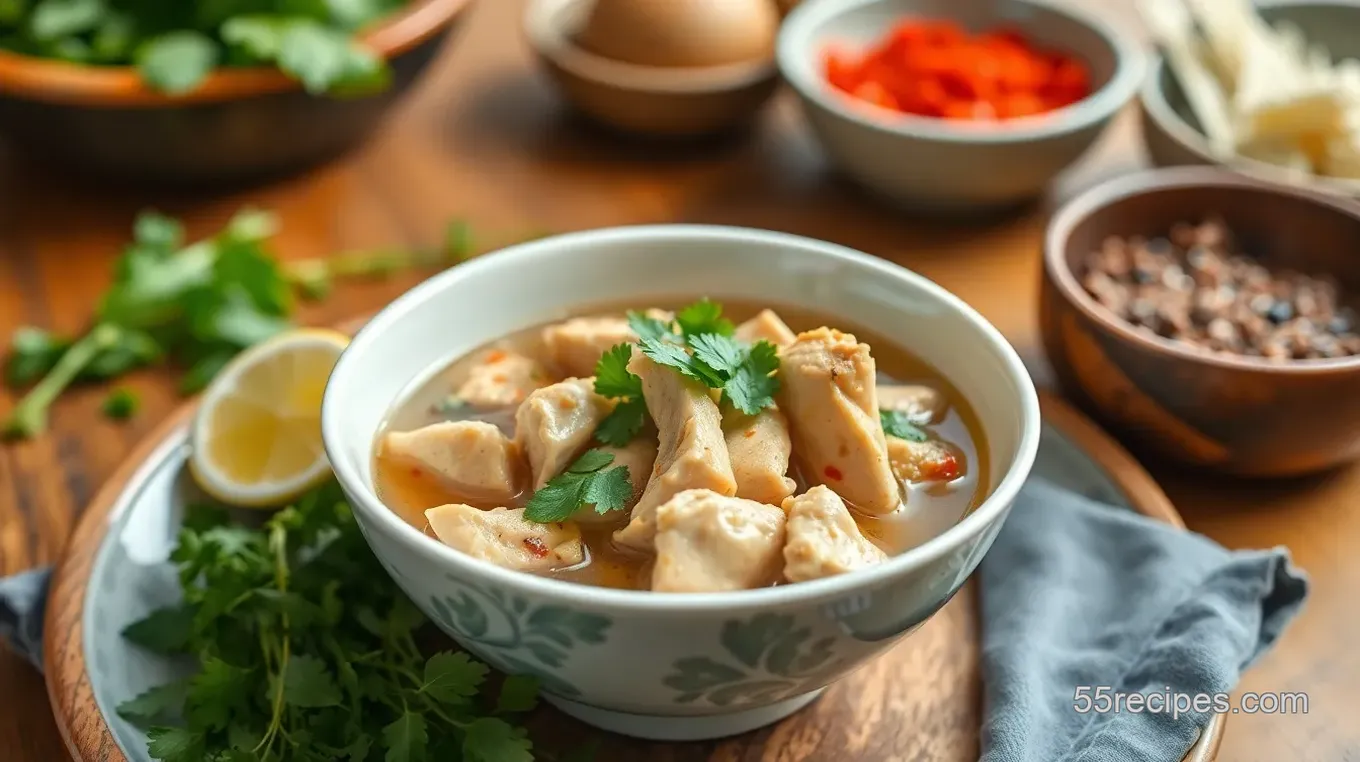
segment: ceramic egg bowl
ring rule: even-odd
[[[752,121],[778,87],[778,73],[772,58],[708,66],[642,66],[591,54],[576,41],[590,10],[591,0],[531,0],[524,16],[524,31],[540,65],[568,102],[596,122],[623,132],[655,137],[683,138],[701,136],[737,128]]]
[[[1273,185],[1211,167],[1183,167],[1127,175],[1086,190],[1054,216],[1045,235],[1041,316],[1044,346],[1061,382],[1074,397],[1138,451],[1196,467],[1242,476],[1292,476],[1320,470],[1360,457],[1360,357],[1273,363],[1262,358],[1214,354],[1131,327],[1096,302],[1080,285],[1075,267],[1109,236],[1160,236],[1177,223],[1221,216],[1246,252],[1275,266],[1315,275],[1330,274],[1350,293],[1360,293],[1360,207],[1298,188]]]
[[[1217,165],[1265,180],[1301,184],[1321,192],[1360,197],[1360,180],[1314,177],[1301,178],[1275,165],[1243,157],[1235,157],[1225,162],[1213,155],[1206,137],[1176,77],[1161,55],[1153,56],[1140,92],[1141,116],[1144,140],[1149,158],[1158,166]],[[1256,5],[1261,17],[1269,23],[1287,22],[1297,27],[1309,41],[1323,45],[1336,58],[1360,57],[1360,6],[1351,0],[1260,0]]]
[[[955,594],[989,549],[1035,459],[1041,427],[1037,393],[1017,354],[998,332],[962,301],[914,273],[840,246],[772,232],[708,226],[643,226],[563,235],[513,247],[445,271],[397,299],[362,328],[337,364],[326,390],[322,425],[326,451],[372,549],[401,587],[443,630],[474,654],[502,671],[538,675],[548,700],[563,711],[603,729],[651,739],[694,740],[731,735],[768,724],[804,707],[826,686],[882,652],[934,614]],[[764,304],[805,306],[848,323],[880,328],[913,354],[933,364],[974,406],[990,451],[987,498],[959,522],[933,538],[871,569],[803,583],[737,592],[687,594],[605,589],[513,571],[462,554],[415,529],[382,504],[374,490],[373,443],[391,407],[418,378],[494,338],[609,303],[644,303],[698,294]]]
[[[834,166],[867,189],[901,207],[929,210],[968,211],[992,209],[1024,203],[1041,194],[1057,174],[1079,159],[1100,136],[1113,116],[1134,96],[1143,71],[1143,56],[1134,38],[1073,3],[1051,4],[1044,0],[804,0],[787,15],[778,40],[777,59],[782,75],[799,95],[811,130]],[[952,20],[977,33],[1002,25],[1015,27],[1040,46],[1061,50],[1081,59],[1089,69],[1096,91],[1082,102],[1045,114],[997,123],[974,123],[902,114],[852,100],[827,84],[821,67],[828,45],[856,51],[875,44],[896,22],[909,17]]]

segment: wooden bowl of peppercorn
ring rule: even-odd
[[[1360,205],[1300,188],[1280,186],[1208,166],[1156,170],[1120,177],[1087,190],[1052,217],[1046,233],[1040,310],[1044,345],[1060,382],[1075,399],[1142,453],[1237,476],[1282,477],[1317,472],[1360,457],[1360,235]]]

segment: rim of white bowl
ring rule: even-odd
[[[992,123],[977,124],[904,114],[864,104],[864,110],[882,112],[878,119],[850,108],[835,97],[827,83],[817,73],[818,51],[810,50],[812,34],[829,20],[864,6],[885,3],[893,0],[803,0],[785,19],[777,39],[776,60],[785,80],[803,97],[838,116],[877,131],[903,136],[966,144],[1010,144],[1070,133],[1093,125],[1113,115],[1136,96],[1146,71],[1147,57],[1141,46],[1098,16],[1068,1],[1060,4],[1041,0],[998,0],[1037,7],[1068,18],[1098,33],[1112,49],[1115,61],[1114,73],[1102,87],[1081,101],[1044,114]]]
[[[712,225],[666,224],[626,226],[569,233],[511,246],[454,267],[419,284],[390,303],[359,330],[335,366],[324,396],[322,415],[323,441],[337,477],[357,502],[355,508],[376,527],[457,575],[540,596],[574,599],[595,608],[674,615],[808,604],[882,584],[894,577],[921,568],[959,548],[966,539],[983,532],[1006,511],[1031,473],[1040,440],[1041,418],[1037,390],[1018,353],[994,326],[958,297],[919,274],[847,247],[802,236],[748,228]],[[519,572],[475,559],[426,536],[387,508],[333,443],[339,441],[344,411],[334,400],[351,380],[362,376],[361,357],[366,347],[379,340],[389,327],[405,319],[409,312],[460,282],[494,269],[532,267],[535,260],[554,256],[563,245],[586,243],[632,243],[681,236],[698,241],[751,242],[811,250],[824,257],[875,272],[883,278],[913,285],[946,306],[968,323],[1005,363],[1019,392],[1021,431],[1018,447],[1003,477],[982,503],[947,530],[873,568],[811,581],[752,590],[716,593],[665,593],[597,587]]]

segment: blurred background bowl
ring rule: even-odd
[[[810,127],[833,164],[853,180],[881,196],[908,208],[968,211],[1009,206],[1029,201],[1043,192],[1057,174],[1080,158],[1102,133],[1111,119],[1135,94],[1144,72],[1144,57],[1136,41],[1088,12],[1035,0],[803,0],[787,16],[778,41],[777,57],[781,73],[800,96]],[[1042,115],[996,123],[970,123],[905,115],[852,103],[831,89],[822,72],[823,55],[830,44],[858,50],[875,43],[906,16],[954,20],[975,33],[1003,25],[1016,27],[1035,44],[1072,54],[1088,66],[1096,92],[1078,104]]]
[[[298,170],[342,154],[370,134],[396,100],[414,84],[440,48],[447,35],[465,17],[472,0],[417,0],[365,32],[359,38],[388,62],[394,75],[390,86],[382,93],[354,99],[307,95],[301,85],[274,68],[217,68],[196,90],[172,97],[145,86],[135,68],[83,66],[0,51],[0,133],[21,151],[82,171],[126,181],[184,185],[242,182]]]
[[[1328,178],[1309,178],[1301,184],[1293,173],[1269,163],[1238,157],[1224,163],[1212,155],[1208,141],[1184,94],[1180,84],[1162,56],[1153,55],[1140,94],[1142,130],[1149,159],[1158,166],[1216,165],[1268,181],[1300,184],[1320,192],[1350,196],[1360,196],[1360,181]],[[1259,0],[1256,5],[1261,16],[1269,23],[1287,22],[1297,26],[1308,40],[1326,47],[1336,59],[1360,56],[1360,4],[1354,0]]]
[[[1220,215],[1247,253],[1265,259],[1270,266],[1316,275],[1329,274],[1353,295],[1360,292],[1360,206],[1298,188],[1271,184],[1209,166],[1152,170],[1118,178],[1085,191],[1055,215],[1046,231],[1040,307],[1044,346],[1062,384],[1099,419],[1123,435],[1134,449],[1186,464],[1242,476],[1290,476],[1321,470],[1360,457],[1360,357],[1273,363],[1262,358],[1210,354],[1131,327],[1095,301],[1079,283],[1079,262],[1109,236],[1165,236],[1173,224]]]
[[[686,67],[643,66],[612,60],[588,52],[574,42],[592,6],[590,0],[531,0],[524,16],[525,33],[540,65],[568,102],[594,121],[614,129],[643,136],[677,138],[697,137],[738,128],[751,122],[775,92],[779,75],[772,59],[712,66]]]

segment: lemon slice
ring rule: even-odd
[[[191,436],[190,470],[201,487],[215,498],[232,505],[263,507],[281,505],[324,481],[331,474],[323,447],[320,422],[323,395],[331,371],[348,342],[347,336],[330,330],[300,329],[283,333],[240,354],[220,372],[203,394]]]

